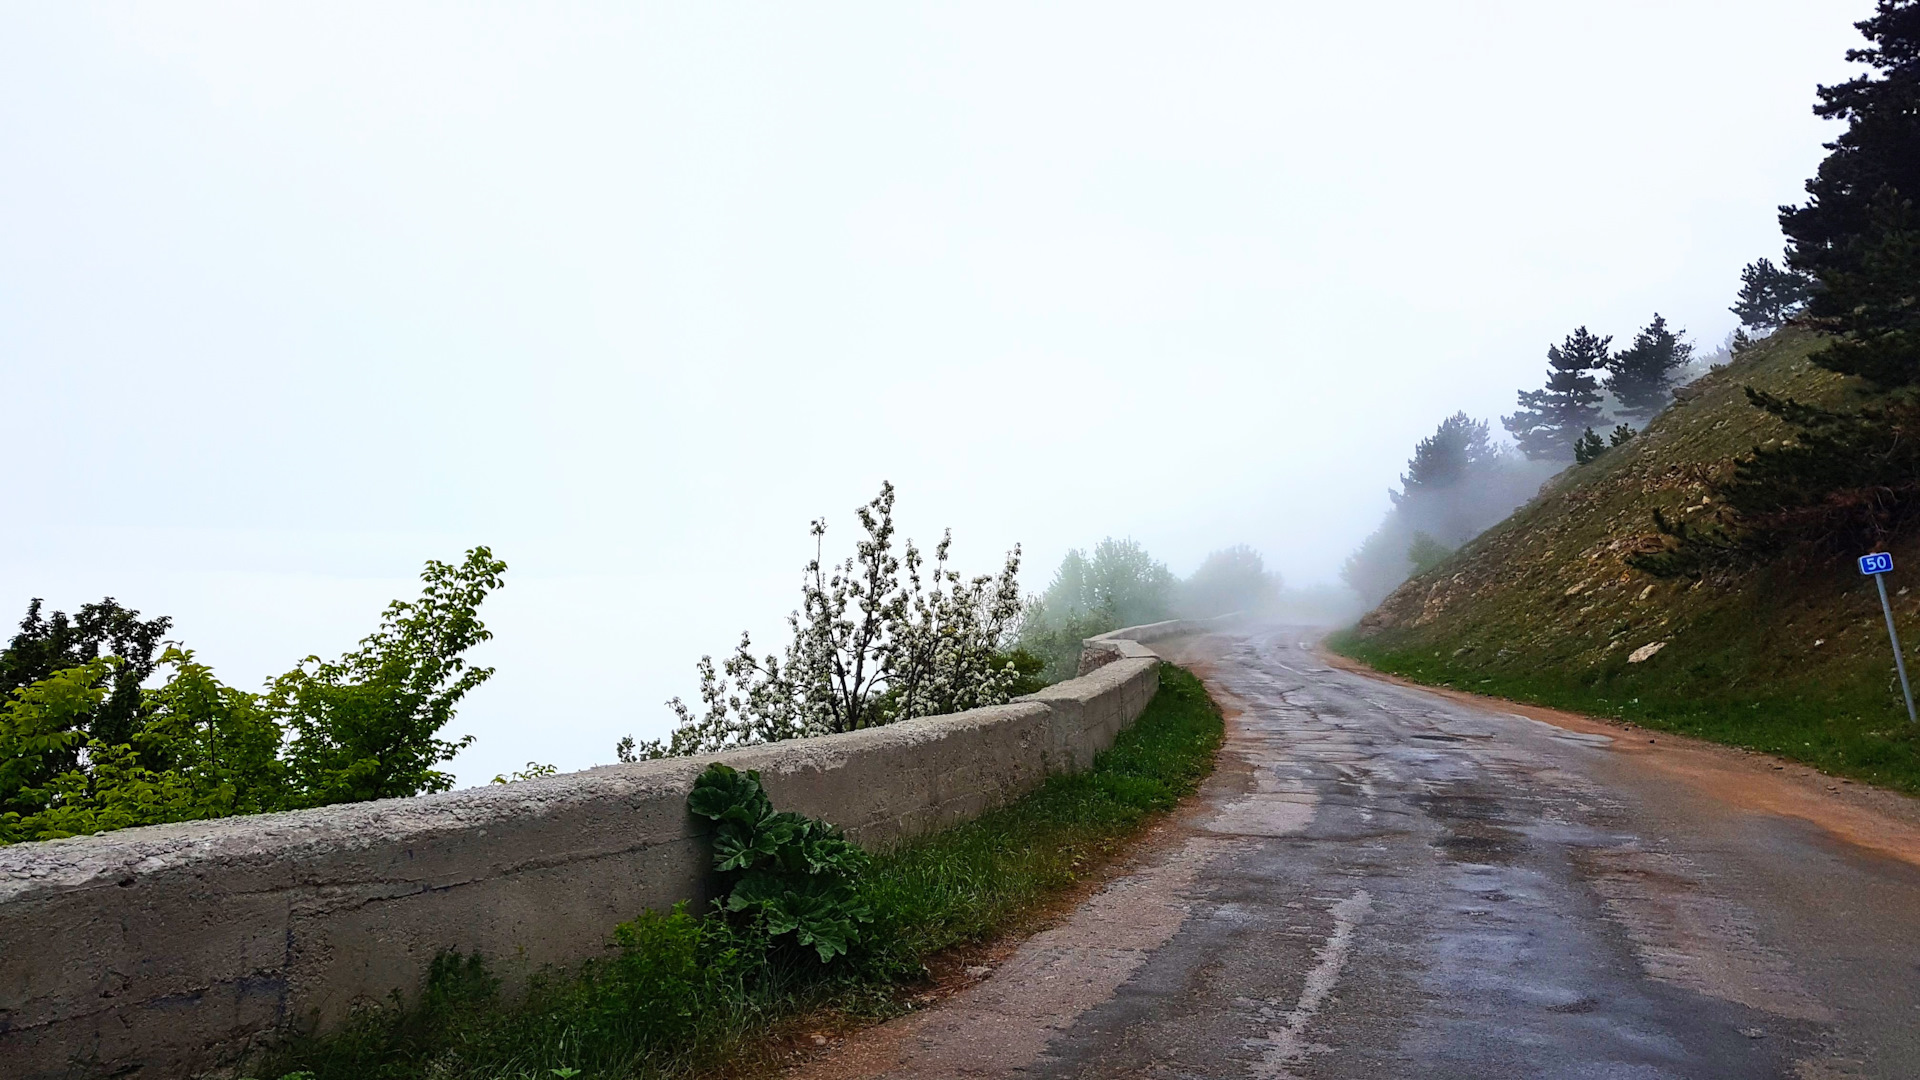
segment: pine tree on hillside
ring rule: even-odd
[[[1891,188],[1909,200],[1920,196],[1920,0],[1878,0],[1875,16],[1855,24],[1869,40],[1871,47],[1849,50],[1847,59],[1871,65],[1881,77],[1869,73],[1838,85],[1819,87],[1815,113],[1823,118],[1848,121],[1848,129],[1827,146],[1830,152],[1806,186],[1810,198],[1805,205],[1781,207],[1780,220],[1789,242],[1787,261],[1791,268],[1830,287],[1833,272],[1860,272],[1865,254],[1858,240],[1875,232],[1872,204],[1882,188]],[[1846,300],[1816,289],[1809,310],[1815,316],[1837,316],[1847,311]]]
[[[1574,461],[1582,465],[1592,462],[1604,453],[1608,446],[1592,428],[1588,428],[1574,444]]]
[[[1698,575],[1717,565],[1769,558],[1800,544],[1840,553],[1882,543],[1920,517],[1920,338],[1920,231],[1911,202],[1920,195],[1920,0],[1878,0],[1875,16],[1856,24],[1871,44],[1847,56],[1876,70],[1837,86],[1819,88],[1816,114],[1848,123],[1806,189],[1811,197],[1804,205],[1780,209],[1789,267],[1815,280],[1803,319],[1833,336],[1810,359],[1827,369],[1864,379],[1870,392],[1841,407],[1820,406],[1747,388],[1750,402],[1790,426],[1792,436],[1738,458],[1730,475],[1709,484],[1718,511],[1711,525],[1654,518],[1661,548],[1629,556],[1628,563],[1660,576]]]
[[[1613,355],[1607,364],[1610,375],[1608,387],[1620,405],[1624,415],[1643,420],[1651,417],[1670,403],[1675,371],[1689,363],[1693,346],[1683,339],[1683,334],[1670,330],[1663,316],[1656,313],[1651,323],[1638,332],[1631,346]]]
[[[1824,280],[1823,305],[1835,313],[1813,318],[1813,324],[1839,336],[1811,358],[1827,369],[1864,378],[1883,391],[1920,384],[1920,226],[1911,201],[1890,187],[1882,189],[1873,205],[1867,232],[1849,245],[1856,260],[1851,265],[1830,267]]]
[[[1583,325],[1565,339],[1562,345],[1548,349],[1549,371],[1543,390],[1519,392],[1517,413],[1502,418],[1503,425],[1530,459],[1571,459],[1574,445],[1584,431],[1601,421],[1599,384],[1591,372],[1608,367],[1611,338],[1592,335]]]
[[[1741,276],[1742,285],[1736,303],[1728,309],[1739,318],[1743,327],[1750,328],[1765,334],[1778,329],[1789,319],[1803,309],[1811,293],[1811,280],[1804,275],[1793,270],[1775,266],[1769,259],[1761,258],[1742,269]]]
[[[1403,492],[1388,492],[1396,506],[1425,493],[1447,490],[1460,484],[1474,468],[1491,460],[1494,454],[1487,422],[1471,420],[1464,412],[1457,412],[1439,425],[1434,434],[1421,440],[1408,464],[1408,472],[1400,476]]]

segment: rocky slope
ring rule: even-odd
[[[1915,756],[1874,585],[1843,555],[1792,558],[1771,566],[1692,581],[1658,581],[1625,565],[1626,554],[1654,542],[1653,509],[1681,519],[1711,511],[1704,481],[1751,447],[1782,437],[1783,426],[1748,403],[1741,388],[1748,385],[1805,400],[1840,402],[1853,392],[1846,381],[1809,363],[1816,339],[1784,331],[1694,383],[1640,435],[1588,465],[1571,467],[1545,484],[1539,496],[1431,571],[1410,580],[1333,646],[1381,667],[1427,681],[1617,716],[1783,754],[1894,786],[1920,791],[1920,757]],[[1903,582],[1920,582],[1920,536],[1893,545],[1896,615],[1912,643],[1920,643],[1920,595]]]

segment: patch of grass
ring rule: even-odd
[[[1399,647],[1347,633],[1329,639],[1328,647],[1378,670],[1422,683],[1631,722],[1647,728],[1683,734],[1800,761],[1827,772],[1920,795],[1920,735],[1908,724],[1896,685],[1890,695],[1872,679],[1820,678],[1831,673],[1815,669],[1790,677],[1765,678],[1746,649],[1736,642],[1675,662],[1645,669],[1584,671],[1548,665],[1530,669],[1494,668],[1440,648]],[[1702,635],[1695,633],[1688,642],[1697,646]]]
[[[1141,717],[1084,773],[1053,777],[1039,790],[1008,807],[876,856],[859,889],[875,917],[851,955],[825,964],[809,951],[772,944],[750,923],[676,910],[648,913],[615,929],[612,954],[571,972],[545,974],[509,1001],[478,956],[439,957],[418,1004],[366,1010],[325,1038],[296,1041],[273,1055],[262,1075],[327,1080],[516,1080],[565,1076],[594,1080],[683,1076],[738,1060],[783,1020],[827,1009],[868,1017],[893,1010],[899,989],[925,981],[927,960],[942,950],[986,940],[1029,917],[1116,854],[1148,824],[1193,791],[1209,772],[1223,736],[1223,719],[1197,679],[1181,669],[1163,665],[1159,690]]]

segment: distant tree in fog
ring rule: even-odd
[[[1095,546],[1090,557],[1077,549],[1069,552],[1040,601],[1051,614],[1062,615],[1100,613],[1117,620],[1115,628],[1168,619],[1176,578],[1165,565],[1152,557],[1137,540],[1105,538]]]
[[[1530,459],[1571,460],[1573,446],[1584,430],[1601,422],[1601,395],[1598,381],[1591,372],[1607,368],[1612,337],[1599,337],[1581,326],[1560,345],[1548,347],[1549,370],[1543,390],[1519,392],[1517,412],[1502,418],[1503,424],[1521,450]]]
[[[1044,660],[1042,676],[1049,683],[1075,675],[1083,639],[1123,627],[1170,619],[1177,578],[1133,539],[1118,540],[1108,537],[1095,546],[1091,555],[1077,549],[1068,551],[1047,589],[1027,603],[1016,640],[1018,648]]]
[[[1610,375],[1607,387],[1618,403],[1623,415],[1644,421],[1670,404],[1677,372],[1691,361],[1693,346],[1684,340],[1684,335],[1669,328],[1663,316],[1656,313],[1650,324],[1638,331],[1631,346],[1612,355],[1606,364]]]
[[[1238,612],[1253,614],[1270,610],[1279,598],[1283,582],[1278,574],[1266,572],[1261,554],[1243,543],[1218,550],[1209,555],[1192,575],[1179,584],[1175,606],[1176,613],[1186,618],[1207,618]]]
[[[1413,574],[1423,573],[1436,567],[1450,555],[1455,549],[1438,541],[1431,534],[1416,530],[1406,552],[1407,559],[1411,565]]]
[[[1416,446],[1414,456],[1408,461],[1408,471],[1400,477],[1403,492],[1388,492],[1396,506],[1418,499],[1429,493],[1454,489],[1469,477],[1473,471],[1492,462],[1495,456],[1488,422],[1471,420],[1464,412],[1458,412],[1442,422],[1433,435],[1422,439]]]
[[[1442,421],[1433,434],[1419,441],[1401,479],[1401,490],[1389,492],[1393,506],[1379,527],[1348,557],[1341,576],[1370,608],[1412,574],[1425,571],[1527,500],[1558,465],[1533,461],[1492,441],[1488,424],[1458,413]]]

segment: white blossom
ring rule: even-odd
[[[877,498],[856,512],[864,534],[853,556],[832,567],[824,562],[825,521],[810,523],[817,552],[804,569],[801,606],[787,618],[792,635],[784,661],[771,654],[756,658],[745,632],[732,655],[717,667],[710,655],[698,662],[700,713],[677,697],[668,702],[678,721],[667,740],[622,741],[617,749],[622,760],[688,755],[747,745],[854,730],[914,718],[1008,702],[1019,677],[1005,653],[1023,606],[1018,586],[1019,546],[1008,553],[1000,574],[967,579],[948,567],[952,533],[943,534],[930,565],[910,540],[899,557],[894,554],[894,486],[885,482]]]

